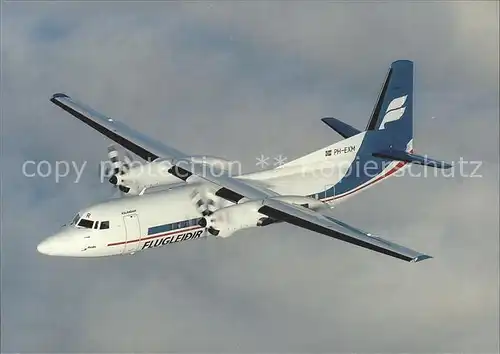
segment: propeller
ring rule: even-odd
[[[128,150],[125,150],[123,154],[122,174],[125,173],[126,173],[130,170],[130,166],[133,162],[134,160],[132,156]]]
[[[130,190],[130,188],[122,184],[120,177],[125,174],[130,170],[130,165],[133,160],[130,154],[126,151],[123,157],[123,162],[120,158],[120,155],[115,144],[108,145],[108,159],[111,164],[105,164],[105,169],[106,170],[102,171],[102,164],[100,164],[99,169],[100,179],[104,176],[109,177],[108,181],[116,188],[120,191],[121,196],[128,193]]]
[[[215,196],[216,195],[206,188],[200,187],[195,189],[194,189],[190,196],[191,200],[195,207],[202,217],[198,223],[198,225],[206,229],[204,231],[211,235],[216,236],[218,235],[220,231],[214,228],[210,223],[210,216],[223,205],[221,205],[221,199]]]

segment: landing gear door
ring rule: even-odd
[[[123,253],[132,253],[134,252],[139,248],[141,236],[139,220],[137,214],[130,214],[123,217],[125,229],[126,237],[126,241]]]

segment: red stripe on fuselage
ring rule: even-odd
[[[342,195],[330,197],[325,199],[322,199],[323,202],[327,202],[333,200],[345,197],[351,194],[361,190],[364,188],[369,186],[383,179],[388,177],[404,166],[407,162],[399,162],[395,167],[388,171],[383,175],[382,175],[370,182]]]

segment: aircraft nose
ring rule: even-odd
[[[38,244],[37,249],[38,252],[45,255],[56,256],[68,256],[72,255],[81,251],[81,238],[74,234],[63,231],[57,234],[47,238]]]
[[[51,255],[55,254],[58,248],[58,240],[54,237],[49,237],[38,244],[37,249],[39,253],[47,255]]]

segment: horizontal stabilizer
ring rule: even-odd
[[[330,117],[326,117],[328,118],[322,118],[321,120],[331,128],[341,135],[342,137],[347,138],[351,137],[360,133],[360,131],[353,127],[337,119]]]
[[[445,162],[432,159],[424,156],[412,154],[404,151],[394,150],[383,150],[385,151],[377,152],[372,154],[373,156],[383,158],[417,164],[436,168],[447,169],[452,167],[452,165]]]

